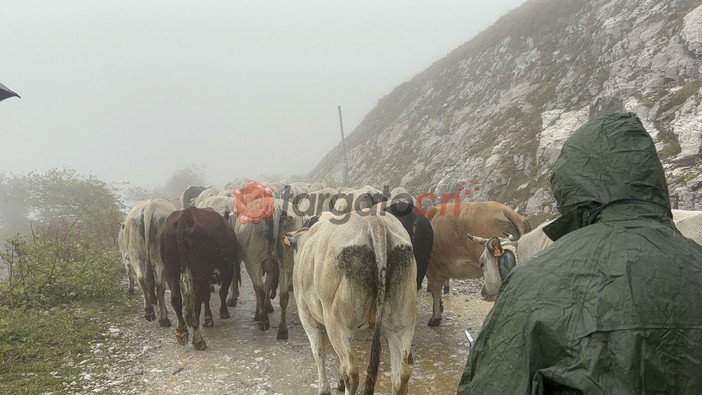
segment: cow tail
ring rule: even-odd
[[[372,216],[372,225],[371,234],[377,268],[377,288],[375,324],[373,337],[370,362],[367,371],[367,375],[364,392],[368,395],[373,395],[380,361],[381,344],[380,339],[386,287],[387,259],[387,235],[385,227],[381,217],[376,216]]]
[[[281,210],[276,207],[275,206],[273,216],[269,222],[268,235],[268,239],[270,248],[269,251],[269,261],[271,265],[271,273],[272,277],[270,293],[270,298],[274,299],[276,295],[279,283],[280,272],[278,267],[277,252],[278,244],[280,244],[278,236],[279,232]]]
[[[148,202],[145,206],[142,215],[142,220],[144,232],[144,245],[146,269],[146,281],[149,293],[152,299],[152,304],[156,304],[155,283],[155,278],[153,264],[151,258],[152,258],[151,253],[152,246],[151,233],[152,223],[154,211],[154,206],[153,202]]]
[[[184,235],[192,224],[192,218],[190,210],[186,209],[182,211],[177,221],[176,232],[176,236],[179,258],[181,276],[180,277],[181,293],[183,305],[185,312],[185,322],[192,327],[198,327],[198,321],[195,316],[195,295],[194,280],[190,268]]]

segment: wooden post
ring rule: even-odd
[[[344,131],[343,127],[342,112],[341,105],[339,105],[338,108],[339,117],[341,133],[342,144],[343,154],[343,164],[342,177],[341,182],[342,186],[347,186],[348,178],[348,165],[346,153],[345,142]]]

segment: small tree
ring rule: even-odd
[[[11,200],[24,202],[27,209],[29,219],[36,223],[45,232],[49,232],[56,238],[68,239],[69,235],[73,239],[88,243],[96,243],[105,248],[116,245],[116,237],[122,218],[122,204],[117,196],[117,189],[92,175],[86,177],[79,175],[74,169],[52,169],[43,174],[33,173],[12,178],[8,182]]]
[[[171,197],[178,197],[189,185],[204,186],[205,182],[204,172],[201,166],[197,166],[192,164],[187,167],[175,171],[163,189],[166,196]]]

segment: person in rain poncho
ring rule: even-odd
[[[554,166],[551,183],[561,217],[544,229],[554,244],[511,272],[504,282],[495,304],[487,318],[466,365],[458,387],[459,394],[702,394],[702,247],[681,235],[673,224],[666,179],[653,142],[637,116],[632,113],[617,113],[595,119],[578,128],[566,142]]]

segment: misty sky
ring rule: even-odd
[[[378,100],[492,24],[525,0],[470,1],[466,0],[298,1],[77,1],[26,1],[0,4],[0,81],[23,97],[0,101],[0,173],[42,172],[53,167],[69,167],[104,179],[148,187],[163,186],[175,169],[194,164],[203,168],[209,184],[222,185],[236,177],[263,174],[307,174],[340,139],[337,105],[342,105],[345,129],[348,136]]]

